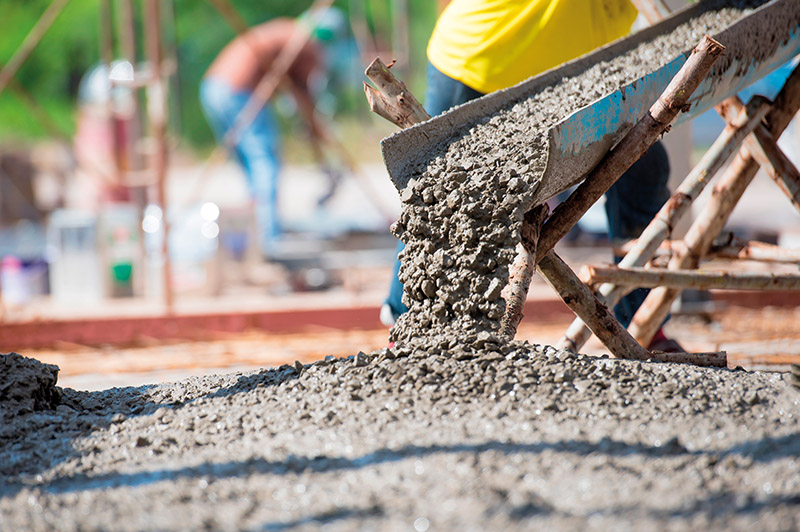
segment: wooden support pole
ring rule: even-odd
[[[692,225],[684,239],[686,250],[675,255],[669,262],[670,269],[691,269],[696,267],[726,223],[733,209],[756,174],[759,166],[746,147],[742,147],[716,186],[709,202]],[[653,289],[635,315],[629,327],[632,334],[643,344],[649,343],[656,331],[667,315],[671,305],[681,292],[677,290],[663,287]],[[766,118],[769,133],[774,137],[779,137],[800,108],[800,67],[796,67],[783,86]]]
[[[795,207],[800,211],[800,173],[777,144],[776,140],[763,124],[758,126],[745,141],[745,145],[751,155],[761,167],[786,195]],[[732,115],[740,111],[743,105],[737,96],[726,101],[724,106],[720,106],[720,114],[726,121],[730,120]]]
[[[741,109],[734,120],[727,126],[705,154],[644,230],[633,247],[620,262],[620,267],[636,267],[645,265],[655,254],[662,242],[667,239],[676,225],[690,210],[691,206],[709,182],[752,131],[759,125],[770,108],[770,102],[758,96],[752,99],[746,108]],[[590,337],[590,332],[580,320],[575,320],[557,345],[578,351]],[[617,287],[612,284],[604,284],[598,290],[598,298],[610,307],[615,306],[628,290],[623,287]]]
[[[635,340],[611,313],[607,307],[601,303],[589,288],[571,270],[555,252],[551,251],[540,259],[537,267],[539,272],[558,294],[568,307],[586,323],[592,331],[612,353],[616,358],[647,360],[651,358],[650,352],[639,344]]]
[[[610,151],[569,198],[557,207],[545,223],[537,247],[537,256],[544,256],[578,221],[585,213],[650,147],[667,129],[679,112],[687,110],[688,100],[696,88],[709,72],[713,63],[726,48],[706,35],[701,42],[694,48],[689,58],[645,116],[630,130],[615,148]]]
[[[704,258],[709,260],[718,259],[745,260],[763,262],[785,263],[789,264],[800,263],[800,249],[788,249],[772,244],[756,241],[741,242],[735,239],[729,243],[720,244],[714,243]],[[670,257],[681,249],[686,249],[683,241],[665,240],[655,252],[655,257],[664,256]],[[636,242],[635,240],[615,249],[615,253],[623,255],[632,249]],[[623,267],[621,262],[618,266]]]
[[[525,215],[521,230],[521,241],[517,248],[517,255],[510,268],[508,285],[504,288],[502,296],[506,303],[506,311],[501,320],[500,334],[510,340],[514,338],[519,324],[523,316],[523,310],[535,268],[536,243],[542,223],[548,213],[549,207],[544,204],[528,211]]]
[[[652,356],[651,361],[674,363],[687,363],[704,367],[727,367],[727,354],[725,351],[715,352],[686,353],[682,352],[672,353],[668,353],[657,351],[651,353]]]
[[[610,266],[600,266],[586,265],[579,276],[588,284],[599,283],[611,283],[624,286],[650,288],[662,286],[684,289],[689,288],[701,290],[712,289],[782,291],[800,290],[800,274],[764,274],[744,272],[714,272],[691,270],[671,270],[660,268],[622,268]]]
[[[365,70],[366,77],[375,84],[376,89],[364,82],[364,90],[371,110],[391,122],[402,128],[406,128],[429,119],[430,116],[402,81],[398,79],[380,59],[376,58]]]

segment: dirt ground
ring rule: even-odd
[[[393,349],[261,370],[191,378],[177,382],[91,392],[63,389],[56,408],[36,410],[14,403],[4,390],[0,407],[0,530],[545,530],[797,530],[800,523],[799,431],[800,393],[786,384],[784,374],[624,361],[559,352],[549,347],[518,343],[472,351],[457,344],[440,354]],[[713,322],[743,334],[759,320],[738,314]],[[685,334],[710,328],[698,318],[682,319]],[[766,314],[761,321],[773,324],[777,336],[787,332]]]

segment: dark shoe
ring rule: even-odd
[[[684,348],[675,340],[667,338],[661,328],[656,333],[648,346],[648,350],[652,352],[675,353],[686,352]]]

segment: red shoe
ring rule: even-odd
[[[659,328],[648,346],[648,350],[652,352],[675,353],[682,352],[686,352],[684,348],[675,340],[667,338],[664,333],[662,328]]]

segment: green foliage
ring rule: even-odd
[[[71,0],[14,78],[38,103],[39,110],[34,113],[13,85],[0,94],[0,142],[52,136],[52,132],[34,118],[44,110],[62,132],[74,133],[75,105],[79,80],[91,67],[99,62],[100,0]],[[175,16],[175,26],[166,25],[165,45],[177,47],[178,67],[171,103],[174,127],[183,140],[196,147],[207,147],[214,142],[198,103],[198,85],[204,73],[216,55],[234,36],[234,32],[208,0],[172,0]],[[407,0],[411,49],[409,65],[399,65],[401,74],[419,97],[424,93],[425,47],[436,17],[436,2],[429,0]],[[8,62],[52,0],[0,0],[0,65]],[[376,39],[387,45],[391,43],[392,8],[403,3],[392,0],[336,0],[333,4],[348,14],[352,11],[363,16]],[[251,26],[279,16],[298,16],[312,4],[312,0],[229,0],[245,21]],[[363,114],[366,109],[358,81],[337,89],[337,111],[346,115]],[[144,46],[141,18],[142,0],[133,0],[138,21],[140,60]],[[118,15],[119,1],[110,0],[114,16]]]
[[[97,61],[98,51],[98,18],[96,0],[71,0],[14,78],[39,104],[54,120],[69,131],[75,128],[73,121],[64,119],[73,105],[80,77],[90,65]],[[0,63],[6,65],[49,4],[50,0],[0,0],[0,27],[3,37],[0,41]],[[16,89],[13,85],[0,94],[0,139],[14,141],[48,134],[47,130],[32,117],[25,100],[14,94]]]

